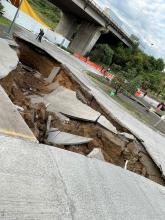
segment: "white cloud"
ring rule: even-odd
[[[165,61],[165,0],[110,0],[94,0],[103,7],[107,6],[115,11],[115,12],[125,24],[123,26],[129,33],[130,31],[138,36],[145,45],[145,51],[157,57],[163,57]]]

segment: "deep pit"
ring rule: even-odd
[[[86,156],[95,148],[101,148],[103,154],[106,161],[121,167],[123,168],[128,160],[127,169],[152,180],[164,186],[165,182],[161,175],[160,171],[142,145],[138,140],[129,140],[119,135],[112,133],[96,123],[73,119],[74,118],[69,118],[69,122],[62,121],[56,113],[47,111],[47,108],[44,103],[32,104],[30,97],[32,95],[37,95],[42,96],[43,94],[47,94],[51,92],[56,88],[56,83],[71,90],[76,91],[77,98],[103,115],[116,127],[118,131],[130,133],[127,129],[113,119],[109,113],[104,109],[100,105],[78,82],[66,68],[43,51],[32,45],[24,41],[17,39],[17,43],[19,44],[19,53],[18,53],[20,62],[16,70],[12,71],[9,75],[0,81],[0,83],[7,93],[14,104],[18,105],[25,110],[20,113],[40,143],[52,145],[47,141],[47,126],[48,116],[52,115],[51,127],[59,128],[62,131],[81,136],[94,138],[92,142],[86,144],[71,146],[60,145],[56,147],[82,154]],[[45,80],[49,75],[54,67],[61,67],[60,71],[52,83],[47,83]]]

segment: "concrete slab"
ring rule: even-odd
[[[52,83],[54,79],[59,72],[61,68],[62,67],[54,67],[50,74],[48,78],[45,79],[48,83]]]
[[[135,137],[131,134],[124,132],[123,132],[119,133],[119,134],[130,140],[135,140]]]
[[[69,123],[70,119],[64,115],[58,112],[55,112],[56,115],[60,120],[61,121],[64,123],[67,123],[65,124]]]
[[[58,82],[54,82],[46,86],[46,89],[51,92],[58,88],[59,87],[59,83]]]
[[[76,135],[70,134],[71,133],[62,132],[58,130],[54,131],[51,130],[51,132],[49,132],[48,137],[48,141],[51,143],[59,145],[79,145],[89,143],[91,140],[92,142],[92,138],[88,138]]]
[[[157,220],[164,220],[165,212],[165,188],[145,178],[116,166],[97,160],[90,160],[84,156],[45,145],[41,145],[15,138],[1,137],[0,142],[0,207],[1,219],[9,220],[13,219],[28,220],[26,219],[49,220],[53,220],[57,219],[62,220],[112,220],[140,220],[138,219],[146,220],[150,219]]]
[[[20,46],[12,39],[4,38],[0,38],[0,41],[4,41],[5,40],[11,48],[16,49]]]
[[[0,79],[3,78],[8,75],[8,73],[12,71],[12,70],[16,68],[19,61],[16,53],[13,49],[10,48],[7,41],[3,39],[0,39],[0,52],[1,50],[0,55]]]
[[[21,138],[28,140],[35,141],[37,142],[37,140],[30,129],[25,122],[23,118],[22,118],[14,104],[12,103],[8,96],[5,92],[3,88],[0,85],[0,106],[1,104],[0,111],[0,134],[4,134]]]
[[[37,96],[33,96],[32,95],[31,100],[33,103],[44,102],[45,104],[50,103],[50,104],[47,109],[52,112],[59,112],[64,114],[70,117],[82,120],[88,121],[92,121],[92,122],[96,121],[101,114],[85,104],[78,100],[74,91],[67,89],[61,86],[59,86],[56,90],[49,94],[45,95],[42,97]]]
[[[101,115],[97,121],[99,124],[108,130],[114,133],[114,134],[118,134],[118,132],[115,126],[113,126],[113,124],[109,121],[102,115]]]
[[[87,156],[88,158],[92,158],[100,160],[105,161],[103,154],[100,148],[94,148]]]
[[[10,39],[6,39],[8,43],[9,46],[14,49],[17,49],[19,46],[15,41]]]

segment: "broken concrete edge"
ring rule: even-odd
[[[162,167],[160,162],[159,164],[153,155],[152,157],[153,153],[154,152],[150,152],[150,147],[149,149],[145,143],[143,143],[143,145],[146,150],[152,159],[155,164],[156,164],[160,171],[162,175],[162,179],[163,177],[165,180],[165,169],[164,171]]]
[[[165,175],[164,177],[163,173],[165,173],[162,169],[161,164],[157,162],[150,151],[145,143],[134,131],[130,130],[130,128],[119,120],[118,118],[114,116],[112,112],[108,112],[110,111],[104,106],[102,106],[98,99],[93,95],[91,90],[82,83],[72,72],[67,66],[66,68],[64,64],[63,66],[69,71],[66,71],[67,74],[69,74],[69,76],[73,78],[80,86],[84,86],[83,87],[88,94],[93,98],[91,99],[95,99],[96,101],[101,107],[105,113],[109,114],[111,118],[115,121],[122,127],[127,129],[142,145],[146,150],[154,162],[160,170],[162,174],[163,176],[161,177],[165,178]]]
[[[12,49],[16,49],[20,46],[12,39],[2,38],[0,38],[0,42],[2,42],[4,39]]]
[[[103,106],[102,106],[92,93],[91,89],[88,88],[85,84],[81,82],[77,76],[73,73],[72,72],[65,64],[61,64],[61,65],[64,69],[66,74],[70,75],[68,76],[70,77],[78,83],[82,89],[83,91],[84,89],[85,93],[87,93],[90,98],[91,96],[91,102],[92,100],[96,100],[96,101],[101,107],[106,114],[109,114],[112,119],[118,123],[121,127],[125,128],[132,134],[141,142],[141,138],[139,137],[135,134],[133,134],[133,131],[132,133],[128,127],[127,127],[115,117]],[[99,117],[101,117],[102,113],[101,115]],[[98,120],[100,118],[96,119]]]
[[[57,128],[51,128],[49,133],[48,134],[48,139],[47,137],[48,142],[49,142],[56,145],[79,145],[86,144],[92,141],[94,139],[87,137],[81,136],[66,132],[61,131]]]
[[[95,148],[86,156],[91,159],[95,159],[103,161],[105,161],[104,155],[103,154],[101,148]]]
[[[51,53],[48,53],[44,47],[42,47],[42,44],[38,42],[35,43],[37,44],[35,44],[25,36],[21,36],[17,33],[14,33],[14,38],[16,39],[16,43],[18,38],[18,41],[24,42],[30,44],[30,45],[38,48],[39,50],[44,52],[45,54],[53,59],[55,59],[53,55],[52,57]],[[60,64],[61,62],[60,61],[56,59]]]
[[[123,136],[124,137],[129,140],[135,140],[135,139],[134,135],[124,132],[119,132],[118,134]]]
[[[57,76],[61,69],[61,67],[54,67],[48,77],[46,78],[45,79],[46,82],[51,84],[51,82],[52,84],[54,80],[56,76]]]
[[[76,77],[68,67],[64,64],[62,64],[60,60],[51,55],[51,53],[48,53],[42,45],[40,45],[40,47],[32,42],[27,38],[28,37],[22,36],[18,35],[20,34],[14,33],[14,37],[19,40],[34,46],[35,47],[36,47],[41,50],[44,51],[45,54],[49,56],[53,59],[58,61],[63,69],[66,70],[67,74],[81,86],[83,90],[87,93],[90,98],[91,96],[91,100],[94,97],[90,89]]]
[[[106,109],[105,105],[104,107],[102,106],[106,112],[108,112],[112,118],[124,127],[126,127],[128,131],[130,131],[130,133],[134,135],[137,140],[138,140],[148,153],[152,159],[153,161],[157,166],[161,172],[162,174],[162,176],[165,180],[165,174],[164,176],[165,170],[163,171],[161,164],[162,163],[158,163],[153,155],[153,154],[154,153],[150,152],[150,148],[148,148],[148,147],[142,139],[133,131],[132,131],[126,126],[128,125],[125,125],[116,118],[113,114],[114,113],[109,112],[108,109]],[[100,105],[101,105],[99,101],[99,100],[96,99],[98,98],[95,98]]]
[[[87,95],[90,95],[92,99],[93,95],[90,89],[76,77],[69,68],[69,67],[64,64],[61,64],[61,66],[65,72],[70,77],[80,85],[82,89],[83,90],[89,94]]]
[[[61,112],[58,112],[61,114],[69,118],[69,119],[73,119],[78,121],[91,122],[96,123],[98,118],[94,121],[95,120],[83,119],[79,118],[75,116],[71,115]],[[98,116],[99,117],[102,115]]]
[[[96,122],[101,126],[107,130],[115,134],[119,134],[116,128],[104,115],[100,115],[97,120]]]
[[[0,56],[1,60],[0,65],[1,65],[0,72],[0,79],[4,78],[5,77],[12,71],[17,68],[17,66],[19,62],[19,61],[16,51],[10,47],[8,41],[5,39],[0,38],[0,42],[1,50],[3,50],[3,55],[1,52]]]
[[[110,117],[120,125],[121,125],[121,127],[125,128],[133,135],[134,135],[137,140],[141,143],[144,141],[135,133],[135,132],[130,130],[128,126],[121,122],[118,118],[114,116],[112,112],[108,112],[110,111],[104,106],[103,106],[101,104],[98,99],[94,96],[93,96],[95,100],[96,100],[98,104],[102,106],[102,107],[102,108],[106,113],[110,115]]]
[[[16,107],[13,103],[4,89],[0,84],[0,90],[1,94],[3,94],[5,102],[9,104],[8,108],[13,111],[11,112],[16,114],[11,116],[13,117],[17,115],[19,117],[16,119],[20,119],[21,121],[21,125],[23,125],[26,130],[27,131],[23,133],[21,130],[19,132],[15,130],[13,125],[12,128],[6,126],[6,125],[0,128],[0,134],[10,136],[17,137],[22,139],[26,139],[31,141],[39,143],[38,142],[38,141],[31,130],[30,129],[20,114]],[[7,120],[9,118],[4,118]],[[9,114],[9,112],[7,113]],[[7,116],[9,117],[9,115]],[[2,99],[1,100],[2,102]],[[5,113],[6,115],[6,112]]]

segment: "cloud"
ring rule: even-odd
[[[156,57],[161,57],[165,59],[165,0],[110,0],[95,0],[102,8],[108,7],[114,11],[119,17],[123,22],[122,28],[123,28],[129,33],[133,33],[139,37],[144,47],[145,52],[149,53]]]

